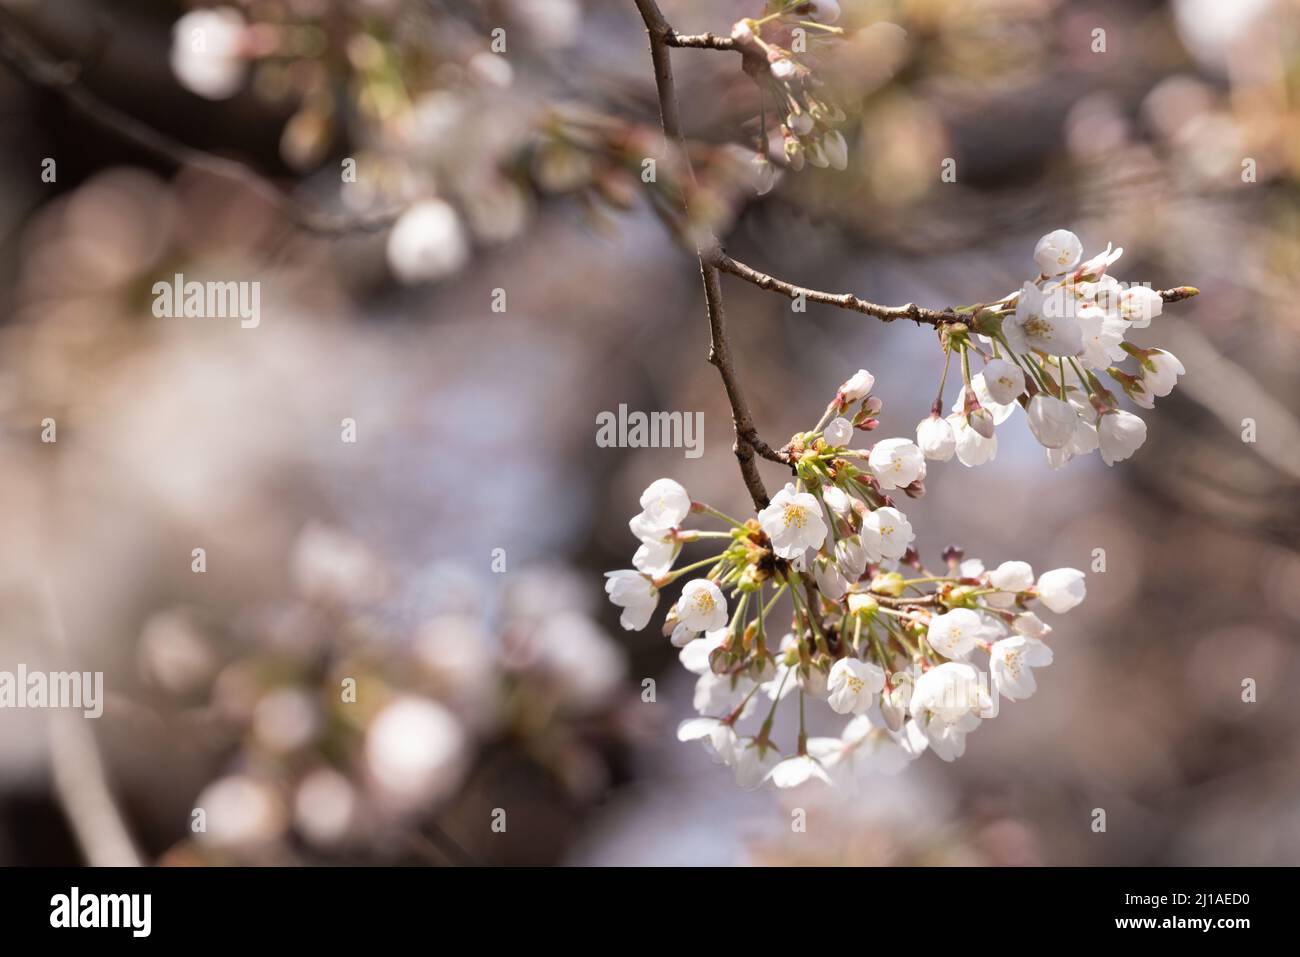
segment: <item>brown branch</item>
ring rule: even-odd
[[[717,240],[710,234],[696,246],[704,289],[711,337],[708,361],[718,369],[731,407],[735,437],[734,449],[742,476],[756,509],[766,508],[769,499],[755,460],[756,454],[768,459],[788,464],[789,459],[760,440],[736,372],[726,332],[726,321],[716,260]],[[670,58],[671,38],[676,36],[654,0],[634,0],[647,29],[664,136],[680,151],[693,184],[694,176],[681,125]],[[688,202],[683,195],[682,204],[684,211]]]
[[[270,183],[249,166],[187,145],[107,103],[83,85],[79,79],[83,71],[77,64],[59,60],[26,35],[20,20],[0,6],[0,60],[31,85],[56,92],[89,120],[140,149],[177,166],[188,166],[227,180],[239,182],[269,203],[303,231],[328,237],[379,231],[390,226],[401,210],[392,210],[365,217],[338,216],[307,208]]]
[[[763,289],[775,292],[793,300],[801,296],[807,300],[859,312],[887,322],[904,319],[937,327],[971,320],[979,305],[960,311],[953,308],[931,309],[910,303],[900,306],[886,306],[864,300],[850,293],[831,293],[798,286],[761,272],[728,256],[719,249],[713,253],[713,264],[718,268]],[[1179,302],[1198,295],[1199,290],[1189,285],[1158,291],[1164,302]]]

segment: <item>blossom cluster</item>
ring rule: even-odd
[[[1173,354],[1159,348],[1141,348],[1124,340],[1129,330],[1146,328],[1163,311],[1162,294],[1144,285],[1123,285],[1108,271],[1124,250],[1110,247],[1083,263],[1080,239],[1068,230],[1058,229],[1040,238],[1033,255],[1041,273],[1016,292],[989,306],[970,307],[971,321],[945,329],[945,376],[953,351],[960,354],[964,385],[947,418],[942,416],[942,389],[930,416],[917,425],[917,442],[927,459],[945,461],[955,456],[966,467],[990,461],[997,453],[996,427],[1022,407],[1034,438],[1045,448],[1049,465],[1056,470],[1075,457],[1097,451],[1108,466],[1128,458],[1146,441],[1146,424],[1137,414],[1121,409],[1115,392],[1101,381],[1103,374],[1136,405],[1151,410],[1157,397],[1168,396],[1185,368]],[[971,353],[983,360],[982,371],[971,375]],[[1127,370],[1120,366],[1131,358],[1135,368]]]
[[[815,44],[834,41],[843,36],[843,30],[833,25],[842,14],[837,0],[780,0],[764,17],[742,19],[734,25],[730,37],[744,55],[747,69],[777,104],[782,150],[789,168],[798,171],[806,164],[843,170],[847,167],[848,149],[844,136],[834,127],[844,121],[845,113],[827,93],[807,55]],[[765,169],[770,169],[766,153],[766,142],[756,160]]]
[[[1052,651],[1046,640],[1052,629],[1037,612],[1066,613],[1085,598],[1084,573],[1068,567],[1038,575],[1024,561],[1008,561],[990,569],[953,547],[944,552],[941,569],[927,569],[913,546],[913,527],[893,496],[921,496],[928,461],[919,446],[906,438],[886,438],[858,449],[856,435],[876,430],[882,403],[872,393],[874,376],[862,369],[842,385],[813,430],[795,435],[785,449],[797,475],[755,515],[742,522],[692,498],[678,482],[662,477],[646,489],[629,527],[641,543],[629,569],[607,572],[606,589],[627,630],[640,630],[650,622],[665,587],[687,578],[663,625],[686,668],[698,676],[693,704],[700,715],[679,725],[678,739],[701,741],[716,761],[732,767],[741,786],[795,786],[812,779],[851,785],[870,771],[895,772],[928,749],[949,762],[964,753],[966,735],[998,712],[1000,698],[1020,701],[1035,693],[1034,669],[1051,664]],[[809,737],[805,718],[809,698],[848,720],[838,737]],[[778,743],[773,732],[777,712],[784,701],[798,702],[797,740]],[[712,544],[721,551],[675,568],[686,544]],[[686,528],[692,516],[724,522],[727,529]],[[975,666],[976,655],[986,655],[987,671]],[[788,600],[786,617],[776,609]]]
[[[490,750],[494,763],[517,762],[549,777],[569,802],[590,802],[608,783],[608,747],[618,736],[591,730],[615,719],[626,670],[625,653],[588,614],[587,589],[573,573],[559,566],[517,570],[499,591],[471,570],[452,564],[411,569],[391,562],[347,531],[312,522],[302,530],[289,560],[293,589],[240,609],[229,627],[204,608],[168,607],[147,619],[137,648],[141,672],[166,714],[184,719],[201,713],[222,742],[219,767],[195,797],[194,807],[204,811],[204,828],[166,854],[165,861],[292,864],[307,860],[359,861],[373,844],[393,862],[434,815],[482,800],[473,786],[483,752]]]

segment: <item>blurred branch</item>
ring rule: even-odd
[[[719,371],[732,411],[735,440],[733,448],[745,483],[756,509],[766,508],[769,499],[755,460],[756,455],[778,462],[789,464],[789,457],[773,449],[759,438],[749,407],[736,373],[726,333],[725,315],[718,270],[715,264],[717,240],[711,233],[696,247],[704,288],[711,334],[709,360]],[[670,38],[676,36],[654,0],[634,0],[648,31],[663,132],[679,149],[692,182],[695,178],[681,125],[669,51]]]
[[[1265,440],[1244,443],[1266,462],[1293,481],[1300,482],[1300,423],[1287,407],[1272,396],[1249,372],[1220,353],[1206,336],[1192,326],[1180,325],[1170,327],[1170,347],[1196,375],[1186,375],[1179,383],[1181,390],[1214,415],[1231,434],[1239,434],[1246,419],[1254,419],[1257,435]]]
[[[108,784],[106,771],[93,734],[82,715],[55,713],[50,726],[50,752],[54,789],[88,864],[92,866],[141,866],[141,860]],[[45,624],[44,632],[59,658],[65,657],[67,644],[62,619],[52,587],[47,580],[39,585],[39,597]]]
[[[302,230],[322,236],[337,238],[351,234],[380,231],[391,225],[401,210],[392,210],[365,217],[338,216],[307,208],[269,182],[250,166],[187,145],[107,103],[83,85],[80,79],[85,69],[78,63],[60,60],[44,49],[27,34],[20,19],[0,5],[0,59],[20,77],[35,86],[55,92],[92,122],[148,153],[179,166],[189,166],[221,178],[241,183],[269,203]]]

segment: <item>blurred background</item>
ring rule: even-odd
[[[0,0],[0,516],[0,668],[102,670],[106,705],[98,722],[49,711],[0,710],[0,865],[148,862],[153,864],[1300,864],[1300,422],[1300,205],[1300,6],[1291,0],[1070,2],[1047,0],[841,0],[846,37],[817,66],[846,119],[848,168],[789,171],[764,195],[754,171],[759,95],[734,52],[674,51],[684,123],[699,176],[690,225],[665,214],[683,166],[662,148],[644,29],[630,0],[231,0],[222,8],[155,0]],[[1187,375],[1150,414],[1147,446],[1114,470],[1089,455],[1053,473],[1021,421],[1002,427],[998,459],[984,467],[932,466],[924,499],[906,506],[927,561],[953,542],[992,565],[1009,558],[1090,569],[1095,548],[1108,556],[1084,603],[1054,634],[1056,658],[1031,701],[1005,706],[951,766],[930,755],[852,797],[818,789],[747,792],[673,731],[691,712],[692,679],[656,627],[625,633],[601,592],[603,571],[627,566],[636,543],[625,525],[648,481],[669,475],[724,512],[747,512],[693,258],[675,235],[707,222],[737,258],[801,285],[935,307],[996,299],[1031,276],[1034,241],[1057,226],[1077,231],[1089,252],[1122,245],[1121,279],[1201,288],[1134,338],[1177,354]],[[762,436],[775,446],[815,421],[837,384],[865,365],[885,402],[880,435],[909,435],[929,409],[940,357],[932,331],[814,305],[794,314],[787,301],[724,276],[735,356]],[[174,276],[261,283],[261,324],[155,318],[152,285]],[[598,448],[597,414],[627,408],[704,412],[705,450]],[[677,31],[727,33],[763,0],[663,1]],[[640,180],[645,155],[664,156],[657,183]],[[791,807],[808,810],[807,833],[791,833]],[[184,44],[197,24],[209,45]]]

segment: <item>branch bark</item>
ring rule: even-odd
[[[711,336],[708,360],[719,372],[731,407],[735,437],[734,450],[744,482],[756,509],[763,509],[769,502],[767,491],[757,467],[756,456],[788,464],[788,458],[759,439],[746,398],[736,373],[726,329],[726,319],[717,264],[718,248],[717,239],[710,234],[696,246],[704,290]],[[669,47],[677,37],[654,0],[634,0],[647,29],[664,136],[680,151],[693,184],[694,175],[681,125],[671,64]],[[682,207],[688,212],[688,198],[682,196]]]

